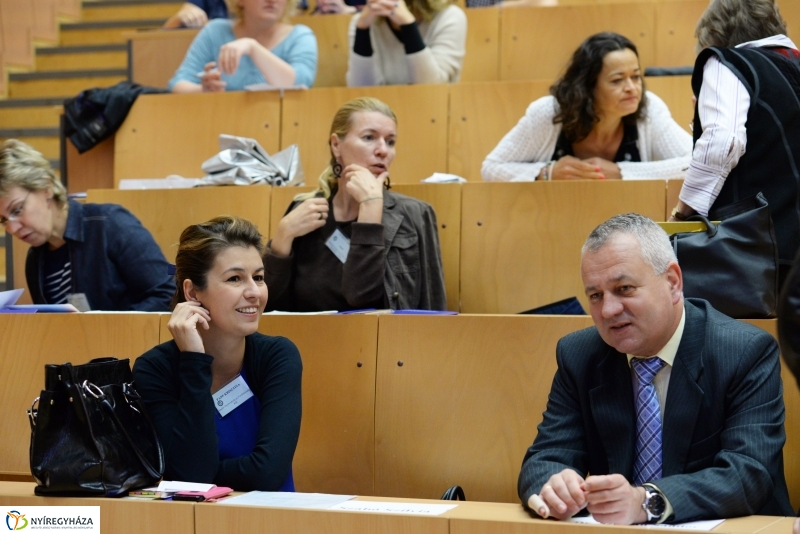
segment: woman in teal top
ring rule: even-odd
[[[176,93],[205,92],[216,92],[228,90],[242,90],[248,84],[263,83],[278,87],[301,85],[312,86],[316,75],[318,54],[316,38],[311,29],[303,25],[291,25],[286,22],[287,0],[276,0],[266,3],[261,0],[228,0],[229,7],[234,20],[217,19],[210,21],[197,36],[190,47],[181,65],[169,83],[169,89]]]

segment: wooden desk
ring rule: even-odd
[[[136,358],[158,342],[159,323],[157,314],[0,314],[0,347],[4,347],[0,361],[0,433],[8,438],[0,441],[0,474],[30,476],[29,449],[29,425],[26,411],[44,387],[44,364],[70,362],[77,364],[99,357]]]
[[[450,534],[582,534],[615,532],[636,533],[652,533],[654,528],[642,525],[622,527],[609,525],[593,526],[536,519],[518,504],[489,503],[481,502],[466,502],[447,513],[450,520]],[[776,534],[791,534],[791,518],[767,516],[751,516],[740,518],[728,519],[711,531],[717,533],[740,534],[763,533],[768,532]],[[788,522],[789,528],[784,528]]]
[[[370,533],[393,534],[449,534],[450,527],[449,511],[439,516],[427,516],[322,510],[310,510],[227,505],[223,502],[213,504],[197,504],[195,510],[196,534],[218,534],[220,525],[225,525],[227,532],[257,532],[267,534],[339,533],[344,534]],[[372,497],[359,497],[363,500],[408,501],[442,504],[448,504],[442,501],[424,501],[413,499],[384,499]]]
[[[6,510],[16,506],[100,506],[100,531],[104,533],[123,534],[140,534],[144,533],[165,534],[195,534],[195,504],[187,502],[149,501],[132,499],[47,497],[34,496],[35,483],[9,482],[0,482],[0,507]],[[219,532],[219,524],[216,531]]]
[[[500,10],[500,63],[500,80],[520,80],[555,79],[562,73],[572,54],[582,41],[592,34],[602,31],[613,31],[626,36],[637,46],[642,69],[655,64],[655,2],[632,2],[621,4],[595,4],[560,6],[540,8],[522,6],[504,7]]]
[[[116,133],[114,151],[114,187],[118,187],[120,180],[126,178],[162,178],[174,173],[187,177],[200,177],[204,175],[201,166],[203,162],[219,153],[218,136],[223,133],[243,137],[255,138],[269,154],[279,151],[281,101],[279,92],[239,92],[163,95],[141,95],[136,101],[127,117]]]
[[[654,531],[646,526],[621,527],[607,526],[591,526],[534,519],[518,504],[505,504],[470,501],[460,502],[359,496],[356,500],[434,504],[457,504],[454,508],[438,516],[432,516],[244,506],[219,503],[197,503],[127,499],[38,497],[33,494],[34,483],[0,482],[0,506],[8,508],[16,506],[100,506],[101,531],[117,534],[139,534],[143,532],[162,534],[215,534],[221,532],[252,532],[286,534],[314,532],[404,534],[584,534],[623,531],[633,534],[648,534]],[[727,520],[715,529],[715,533],[743,534],[748,533],[773,534],[791,534],[792,518],[753,516]]]
[[[328,14],[323,16],[317,15],[299,15],[291,18],[291,24],[303,24],[311,28],[317,38],[318,52],[317,72],[313,87],[317,88],[330,87],[345,87],[349,57],[348,34],[349,24],[352,16],[344,14]]]
[[[462,82],[499,80],[499,63],[500,9],[498,5],[479,9],[470,8],[465,10],[468,28],[464,60],[460,81]]]
[[[186,189],[136,190],[101,189],[90,190],[87,195],[87,202],[119,204],[131,211],[151,233],[169,262],[174,263],[181,232],[188,226],[204,222],[221,215],[236,215],[249,220],[258,227],[263,236],[267,237],[269,230],[270,200],[272,188],[268,186],[218,186]]]
[[[389,86],[351,88],[324,88],[305,91],[289,91],[284,94],[281,134],[281,146],[285,147],[294,143],[298,144],[307,184],[314,185],[318,176],[330,163],[330,152],[328,146],[330,124],[337,109],[347,101],[360,96],[371,96],[379,98],[392,108],[398,119],[398,146],[397,157],[392,165],[391,178],[393,184],[415,183],[447,168],[448,84],[435,85]]]
[[[437,498],[450,486],[457,484],[464,488],[469,500],[517,502],[516,483],[524,453],[534,440],[556,368],[555,347],[561,336],[592,324],[589,317],[479,316],[433,317],[387,315],[380,317],[375,422],[376,493],[387,496]]]
[[[529,104],[535,100],[548,94],[552,80],[533,81],[483,82],[453,84],[450,88],[450,120],[448,132],[448,151],[447,172],[461,176],[470,181],[481,182],[481,165],[485,158],[524,115]]]
[[[200,30],[194,29],[178,29],[164,30],[152,30],[124,33],[129,42],[129,64],[131,81],[139,84],[166,89],[169,81],[175,73],[182,62],[191,43]]]
[[[662,179],[645,181],[496,183],[468,183],[462,185],[461,308],[462,313],[516,313],[576,295],[587,309],[579,270],[580,250],[591,229],[614,215],[634,211],[656,220],[664,217],[666,184]]]

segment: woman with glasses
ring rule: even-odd
[[[33,302],[37,304],[71,303],[82,310],[131,311],[167,311],[176,286],[168,273],[168,263],[152,236],[130,212],[120,206],[112,204],[83,204],[67,199],[66,191],[43,155],[24,143],[11,139],[0,145],[0,222],[8,232],[30,245],[25,266],[26,279]]]

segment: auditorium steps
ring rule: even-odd
[[[36,53],[36,71],[64,71],[98,69],[128,69],[128,52],[127,45],[122,43],[109,44],[72,46],[63,46],[47,48],[37,48]]]

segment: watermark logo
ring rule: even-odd
[[[80,534],[100,534],[100,506],[17,506],[12,504],[13,509],[6,511],[6,524],[8,531],[18,531],[23,530],[32,534],[65,534],[76,531]]]
[[[7,511],[6,522],[8,529],[13,531],[17,530],[21,530],[25,529],[28,525],[28,521],[24,514],[20,512],[15,510]]]

